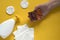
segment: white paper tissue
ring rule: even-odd
[[[18,26],[16,31],[12,33],[15,35],[14,39],[17,40],[34,40],[34,28],[29,28],[27,24],[23,24],[25,25]]]

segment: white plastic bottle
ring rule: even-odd
[[[17,18],[15,17],[11,19],[9,19],[0,24],[0,36],[5,39],[6,38],[11,34],[15,25]]]

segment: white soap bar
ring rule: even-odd
[[[3,38],[5,38],[9,36],[13,30],[15,24],[15,20],[14,19],[10,19],[8,20],[7,20],[0,24],[0,36]]]
[[[20,4],[22,8],[27,8],[28,6],[28,2],[26,1],[22,1]]]
[[[8,6],[6,9],[7,14],[13,14],[14,12],[15,11],[13,6]]]

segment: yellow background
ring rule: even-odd
[[[34,39],[37,40],[60,40],[60,8],[59,7],[51,11],[49,15],[47,15],[47,16],[44,20],[33,23],[31,22],[30,21],[28,17],[28,12],[32,11],[37,5],[42,4],[43,4],[49,1],[50,0],[28,0],[29,4],[29,7],[26,9],[22,9],[20,5],[21,0],[0,0],[0,24],[4,21],[12,17],[17,16],[18,16],[19,19],[15,26],[14,30],[16,30],[17,25],[21,25],[27,23],[29,26],[34,27],[35,31],[34,35],[35,33]],[[6,12],[6,7],[8,6],[14,6],[15,10],[15,11],[13,15],[8,15]],[[0,36],[0,40],[10,40],[14,40],[14,37],[12,33],[8,38],[4,39],[2,39]]]

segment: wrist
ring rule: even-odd
[[[60,5],[60,0],[55,0],[48,3],[48,9],[51,10],[55,8]]]

